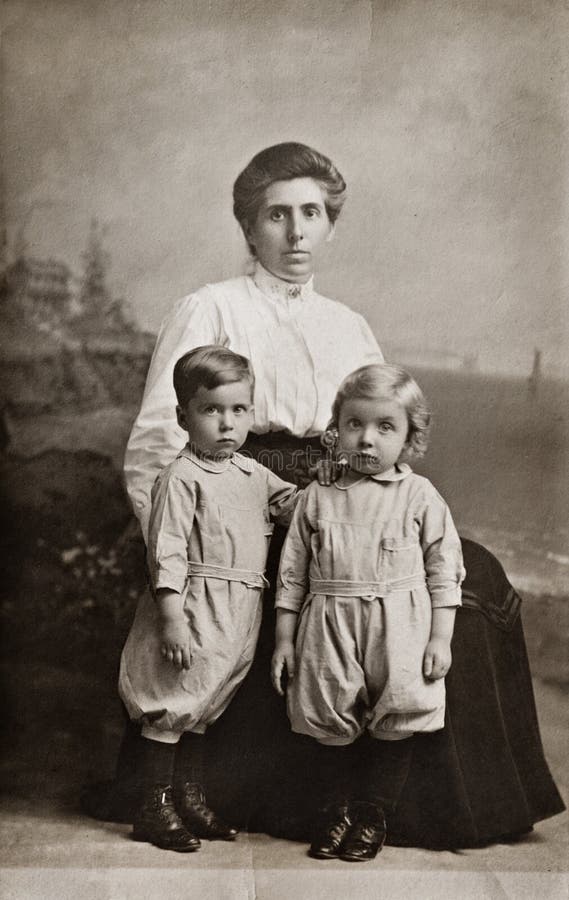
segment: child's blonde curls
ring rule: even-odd
[[[373,399],[387,398],[397,400],[406,411],[408,422],[407,448],[404,455],[410,457],[420,457],[424,455],[428,445],[431,417],[423,392],[411,375],[399,366],[387,364],[371,364],[360,368],[348,375],[340,385],[332,407],[332,418],[326,431],[337,429],[341,407],[347,399]]]

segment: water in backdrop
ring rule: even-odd
[[[522,378],[504,378],[460,371],[436,371],[409,367],[427,394],[433,413],[432,438],[426,458],[413,466],[432,480],[450,505],[461,534],[483,543],[498,556],[514,585],[520,590],[537,594],[569,595],[569,382],[543,379],[537,386]]]

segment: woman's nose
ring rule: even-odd
[[[294,214],[292,214],[289,223],[289,240],[292,242],[296,242],[302,239],[304,235],[303,232],[303,225],[301,217]]]

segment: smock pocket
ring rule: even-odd
[[[418,541],[412,537],[395,538],[391,537],[386,537],[381,540],[380,547],[380,567],[382,576],[388,581],[413,575],[424,571],[423,557],[421,547]]]
[[[368,522],[348,522],[326,519],[318,519],[318,530],[313,537],[312,553],[318,560],[319,569],[323,578],[364,581],[377,579],[377,545],[375,536]]]

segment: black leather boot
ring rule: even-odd
[[[386,838],[386,825],[383,809],[375,804],[363,801],[355,801],[350,804],[353,824],[343,844],[340,854],[340,858],[345,861],[365,861],[373,859],[382,848]]]
[[[230,826],[223,822],[206,804],[204,791],[198,783],[187,782],[175,788],[174,795],[177,811],[187,829],[199,837],[211,840],[221,840],[232,841],[237,837],[238,829]]]
[[[349,805],[345,800],[325,806],[320,812],[309,851],[309,855],[318,859],[334,859],[340,856],[344,841],[352,826]]]
[[[147,842],[163,849],[179,852],[192,852],[198,850],[201,845],[199,839],[187,830],[174,805],[171,786],[163,785],[150,788],[135,818],[132,836],[134,840]]]

